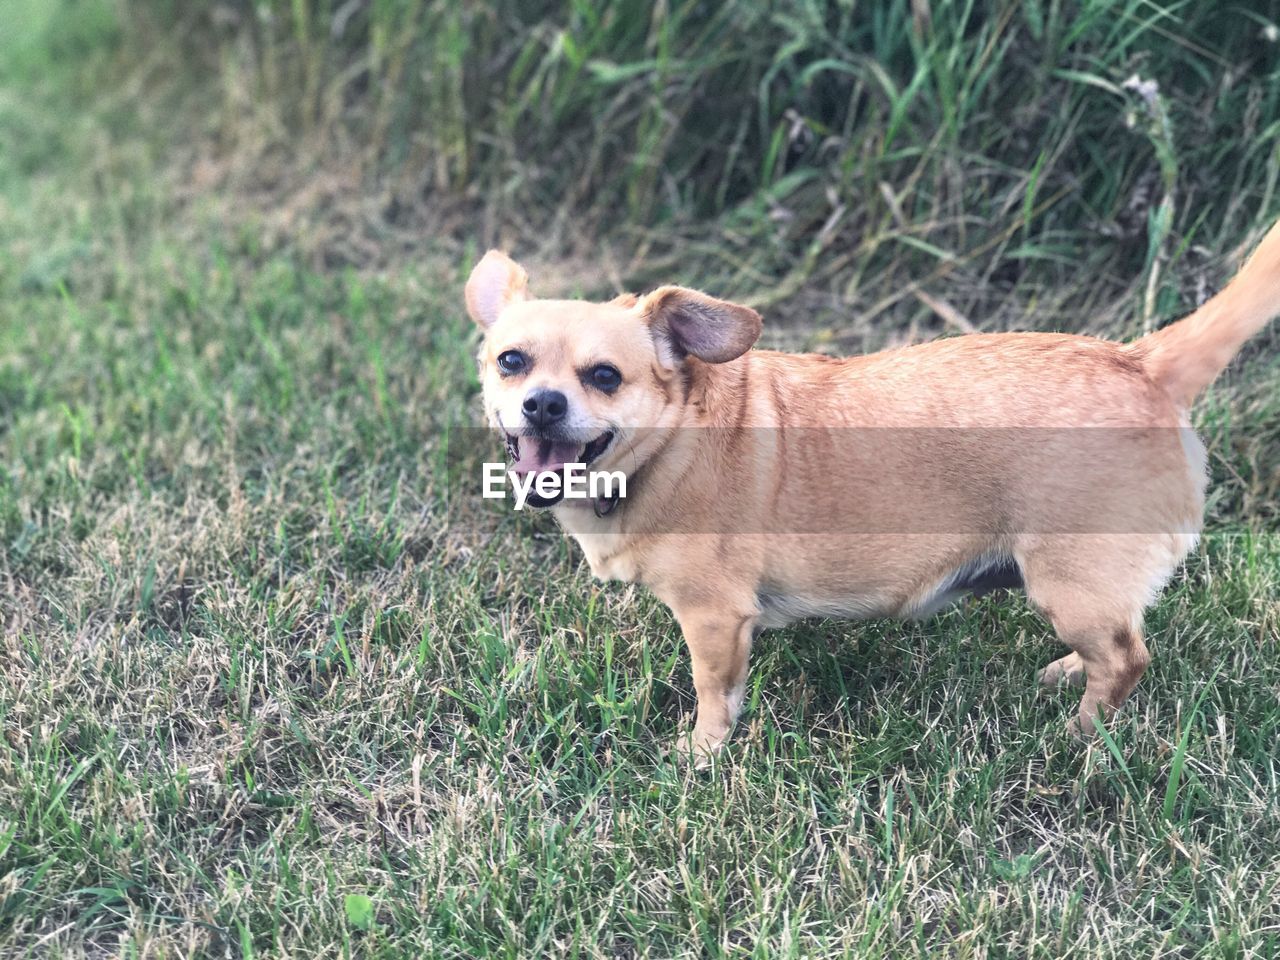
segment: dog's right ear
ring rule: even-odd
[[[504,308],[511,303],[526,299],[527,293],[527,275],[525,270],[501,251],[490,249],[472,271],[465,288],[465,299],[468,312],[473,321],[483,329],[490,327],[498,318]]]
[[[647,318],[665,364],[671,367],[689,355],[710,363],[722,363],[735,359],[747,352],[759,337],[762,327],[762,318],[756,311],[748,307],[715,298],[701,292],[677,286],[664,286],[645,296],[638,305]]]

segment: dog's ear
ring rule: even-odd
[[[483,329],[490,327],[508,304],[525,299],[527,295],[527,275],[525,270],[501,251],[489,250],[472,271],[465,288],[465,299],[469,316]]]
[[[676,286],[664,286],[645,296],[639,306],[648,320],[665,362],[673,365],[689,355],[710,363],[723,363],[743,355],[758,339],[762,326],[762,318],[755,310],[741,305],[717,299],[697,291]]]

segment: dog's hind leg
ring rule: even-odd
[[[1139,624],[1117,624],[1109,628],[1082,628],[1074,630],[1055,621],[1055,629],[1080,655],[1085,677],[1085,688],[1077,716],[1068,725],[1070,732],[1086,738],[1095,735],[1095,720],[1106,722],[1131,694],[1150,662],[1150,655],[1143,641]]]
[[[1142,636],[1142,612],[1177,561],[1165,539],[1136,535],[1082,535],[1068,534],[1038,537],[1018,552],[1030,599],[1051,622],[1060,639],[1073,651],[1039,673],[1042,684],[1071,683],[1085,687],[1077,717],[1068,725],[1072,732],[1087,737],[1095,733],[1095,718],[1105,721],[1124,703],[1147,668],[1151,658]]]

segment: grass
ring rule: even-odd
[[[554,257],[575,253],[599,264],[591,283],[695,281],[805,320],[835,350],[865,349],[891,328],[915,325],[936,334],[950,314],[991,326],[1082,324],[1128,336],[1176,313],[1203,283],[1218,284],[1222,261],[1273,204],[1280,92],[1275,0],[1229,5],[1120,0],[866,4],[699,2],[546,4],[497,0],[474,4],[403,0],[358,4],[276,1],[199,6],[133,1],[129,26],[149,51],[173,46],[175,32],[190,38],[180,55],[217,79],[201,85],[200,112],[216,133],[208,167],[238,191],[251,186],[300,206],[332,206],[343,192],[317,181],[316,166],[381,205],[364,244],[309,231],[320,256],[364,264],[382,259],[399,227],[501,240]],[[154,83],[164,61],[152,56],[137,70],[138,82]],[[929,303],[944,280],[947,311]]]
[[[939,316],[911,296],[875,312],[875,298],[929,276],[927,291],[986,328],[1014,324],[1135,332],[1153,303],[1155,323],[1192,301],[1178,284],[1219,279],[1228,253],[1264,220],[1275,169],[1270,51],[1257,33],[1270,7],[1214,17],[1189,7],[1028,5],[989,18],[936,4],[926,38],[898,14],[735,20],[672,4],[669,22],[624,5],[548,10],[521,32],[508,6],[469,15],[428,3],[355,7],[371,78],[403,77],[404,91],[369,83],[367,129],[348,127],[348,101],[327,94],[352,55],[318,27],[338,12],[315,3],[276,4],[256,35],[228,24],[183,71],[158,37],[180,6],[13,3],[26,29],[1,32],[0,218],[0,953],[7,956],[1272,957],[1280,953],[1280,497],[1280,352],[1267,334],[1196,412],[1215,471],[1210,534],[1148,618],[1155,663],[1110,738],[1082,751],[1062,734],[1075,695],[1036,692],[1033,672],[1060,652],[1022,601],[980,600],[922,624],[822,622],[765,634],[754,659],[746,719],[722,764],[698,775],[665,755],[693,704],[687,660],[669,613],[639,589],[597,585],[548,519],[448,511],[442,434],[475,415],[474,336],[459,304],[468,252],[449,232],[408,240],[371,185],[409,178],[416,136],[434,181],[406,223],[445,222],[471,184],[475,216],[525,237],[510,205],[543,196],[524,216],[555,224],[567,157],[584,156],[579,209],[624,211],[628,227],[588,226],[607,251],[667,231],[621,280],[642,282],[687,248],[686,269],[768,300],[774,342],[839,349],[934,335]],[[822,61],[899,92],[827,123],[855,147],[828,166],[776,149],[775,91]],[[1119,90],[1130,67],[1177,79],[1171,152],[1162,162],[1141,117],[1129,133],[1109,89],[1059,72],[1091,72]],[[742,89],[707,121],[746,127],[733,158],[673,134],[655,100],[714,83]],[[769,197],[820,196],[836,170],[847,179],[847,221],[811,256],[815,219],[771,219]],[[1103,232],[1147,168],[1174,198],[1167,224],[1152,199],[1135,234]],[[366,133],[377,154],[335,193],[297,202],[291,178],[321,182]],[[492,83],[525,92],[506,106],[473,85],[475,29],[502,50]],[[994,140],[999,97],[1039,103],[1038,123]],[[595,261],[553,261],[551,244],[541,254],[566,288],[598,289]],[[527,181],[510,152],[537,115],[550,118],[520,159],[552,179]],[[418,68],[431,41],[457,51],[454,74]],[[1234,41],[1256,69],[1232,80],[1219,60]],[[610,193],[597,190],[620,154],[636,160]],[[1217,91],[1204,130],[1187,122],[1208,88]],[[636,142],[607,140],[613,115],[635,125]],[[351,259],[362,235],[378,240],[377,263]],[[703,169],[673,206],[662,186]],[[311,152],[306,137],[334,137],[336,158]],[[737,266],[718,265],[708,238],[721,236]],[[273,150],[296,134],[306,148],[282,161]],[[244,170],[269,158],[274,190]],[[416,83],[435,96],[406,115]],[[836,110],[842,87],[813,100]],[[553,149],[555,128],[580,138]],[[232,104],[254,107],[232,127]]]

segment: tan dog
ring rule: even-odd
[[[1127,698],[1151,660],[1141,633],[1144,610],[1195,543],[1202,519],[1206,473],[1204,448],[1189,429],[1188,408],[1246,341],[1280,310],[1280,229],[1275,226],[1231,285],[1190,316],[1130,345],[1071,335],[1028,333],[970,335],[849,359],[750,350],[762,328],[756,311],[677,286],[603,303],[530,299],[524,270],[499,251],[487,253],[465,287],[468,311],[485,333],[479,357],[487,420],[504,434],[518,474],[579,462],[627,473],[626,500],[560,501],[555,516],[582,546],[595,577],[642,582],[669,606],[681,625],[691,656],[699,708],[690,746],[702,760],[721,748],[742,707],[751,641],[760,629],[814,616],[923,616],[968,591],[1020,585],[1072,652],[1040,672],[1042,683],[1085,686],[1073,731],[1087,733]]]

